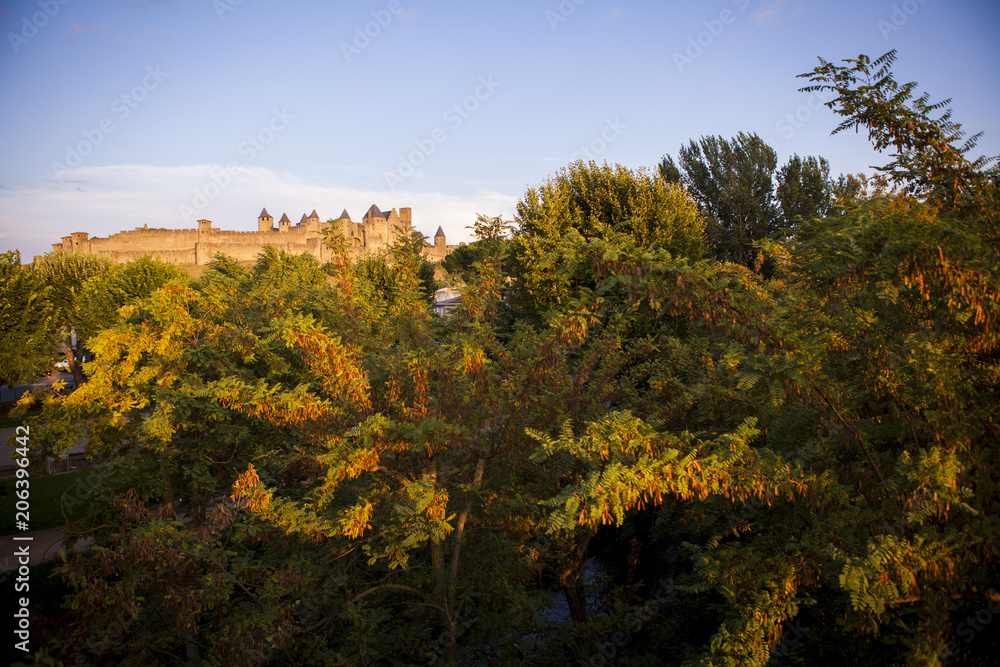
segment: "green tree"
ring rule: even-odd
[[[669,183],[642,170],[633,171],[619,165],[612,166],[578,161],[563,169],[537,188],[529,188],[518,203],[515,218],[517,229],[511,242],[512,261],[510,267],[515,284],[516,301],[527,317],[540,318],[543,313],[573,297],[581,287],[592,286],[595,278],[573,257],[572,250],[580,239],[603,238],[612,235],[625,235],[637,245],[648,249],[664,249],[675,255],[693,258],[701,257],[705,248],[704,221],[695,204],[680,185]]]
[[[316,592],[309,605],[331,592],[317,572],[320,559],[308,546],[301,548],[233,520],[232,508],[223,502],[239,472],[253,462],[293,490],[314,474],[296,453],[304,443],[295,435],[258,415],[232,409],[253,402],[269,415],[323,412],[323,400],[309,393],[309,387],[336,386],[334,374],[311,376],[307,364],[323,352],[287,344],[284,336],[308,327],[314,317],[330,317],[327,305],[333,292],[313,257],[292,255],[267,248],[252,271],[221,255],[197,284],[168,283],[145,299],[124,306],[112,323],[89,341],[96,361],[86,365],[90,380],[68,397],[46,400],[42,417],[31,425],[33,455],[39,459],[62,452],[83,436],[90,455],[105,462],[93,489],[88,489],[87,516],[71,528],[70,537],[92,536],[99,552],[64,567],[64,576],[75,588],[69,603],[82,612],[61,645],[66,658],[85,652],[103,663],[163,664],[172,653],[193,661],[208,652],[224,664],[262,664],[272,656],[290,656],[287,645],[302,628],[288,621],[289,592],[268,579],[290,568]],[[63,502],[81,502],[77,493]]]
[[[55,251],[42,256],[33,263],[32,270],[40,282],[48,288],[46,292],[49,306],[60,331],[63,351],[76,385],[81,385],[85,380],[82,364],[85,357],[86,341],[81,331],[76,331],[80,324],[80,309],[86,307],[82,297],[87,281],[109,270],[112,264],[108,258],[96,255]]]
[[[778,170],[776,196],[781,212],[784,226],[789,230],[794,228],[800,221],[825,217],[830,210],[833,200],[833,185],[830,179],[829,162],[824,158],[809,157],[801,158],[797,155],[793,155],[786,164]]]
[[[452,276],[465,283],[473,282],[479,264],[488,258],[492,258],[509,269],[509,263],[506,263],[511,231],[514,226],[513,221],[504,221],[501,216],[489,216],[478,213],[476,222],[468,228],[473,230],[477,240],[469,244],[464,244],[447,255],[442,262],[442,267]]]
[[[149,256],[143,256],[124,264],[116,264],[86,280],[77,296],[76,319],[77,334],[87,341],[101,330],[113,324],[121,307],[145,299],[169,281],[185,281],[188,276],[184,271],[159,259]]]
[[[938,664],[952,660],[964,619],[1000,599],[993,587],[1000,567],[995,455],[1000,424],[987,406],[1000,403],[1000,277],[992,190],[969,189],[958,199],[914,195],[846,177],[831,216],[799,216],[793,237],[758,239],[756,247],[779,265],[771,276],[735,263],[687,257],[625,215],[630,173],[579,165],[522,201],[523,224],[509,244],[501,244],[503,220],[481,216],[476,227],[484,251],[458,311],[448,319],[430,317],[413,255],[359,272],[342,242],[326,277],[311,259],[268,250],[250,270],[223,256],[194,285],[172,283],[128,306],[92,342],[91,379],[78,393],[46,402],[47,424],[32,423],[31,448],[42,459],[84,432],[109,465],[77,531],[93,535],[97,548],[63,565],[72,616],[60,657],[108,663],[335,664],[435,663],[564,664],[614,652],[622,664],[763,665],[777,658],[788,664]],[[628,574],[612,571],[601,583],[602,614],[588,614],[586,564],[602,544],[628,544]],[[699,220],[695,204],[681,188],[655,176],[647,194],[667,221]],[[545,316],[512,322],[501,336],[508,280],[533,289]],[[988,664],[997,651],[995,633],[981,631],[962,651],[968,664]],[[635,624],[637,605],[670,579],[671,600]],[[573,622],[555,623],[544,615],[548,590],[560,590]],[[790,623],[806,628],[794,644],[782,640]],[[504,274],[507,249],[523,262]],[[920,161],[936,170],[933,152]]]
[[[710,136],[681,147],[679,154],[680,168],[668,154],[659,165],[660,177],[669,182],[682,182],[688,189],[708,218],[707,232],[717,260],[736,262],[752,269],[757,263],[757,244],[789,232],[801,218],[823,217],[830,208],[832,193],[828,162],[823,158],[793,156],[776,172],[777,158],[775,151],[755,134],[741,133],[732,139]]]
[[[55,341],[55,325],[47,297],[50,289],[42,285],[35,273],[21,265],[19,252],[15,250],[0,254],[0,384],[12,387],[17,383],[33,379],[45,373],[57,352]]]
[[[454,279],[467,284],[472,281],[476,264],[482,260],[484,255],[484,249],[476,242],[462,245],[451,252],[441,261],[442,268]]]
[[[670,155],[665,155],[657,167],[659,176],[668,183],[682,183],[682,175],[678,167]]]
[[[716,258],[752,267],[755,259],[753,241],[773,237],[780,227],[774,192],[774,175],[777,159],[774,150],[755,134],[741,133],[731,140],[713,136],[702,137],[698,142],[693,141],[679,150],[679,163],[684,172],[684,183],[708,218],[708,234]]]
[[[802,88],[802,92],[829,91],[837,95],[825,105],[845,118],[833,133],[864,126],[874,147],[880,152],[891,147],[896,150],[890,163],[877,169],[890,181],[904,186],[908,193],[954,206],[975,204],[990,192],[989,183],[998,173],[997,158],[980,157],[971,161],[968,155],[975,147],[982,133],[966,138],[961,124],[951,121],[952,110],[946,109],[938,119],[931,115],[946,108],[951,99],[929,104],[929,93],[913,98],[916,82],[898,84],[890,71],[897,51],[893,50],[874,60],[862,54],[855,59],[846,59],[841,67],[820,58],[820,66],[798,76],[813,83]]]

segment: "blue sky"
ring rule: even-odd
[[[450,243],[465,240],[477,213],[511,216],[519,196],[577,157],[648,168],[692,138],[756,131],[777,150],[780,165],[792,154],[825,156],[835,175],[889,162],[853,132],[829,136],[839,118],[799,88],[819,57],[834,61],[897,49],[896,80],[914,81],[936,101],[951,97],[954,116],[969,134],[984,131],[979,152],[1000,155],[1000,4],[993,1],[895,0],[891,1],[715,0],[708,2],[612,2],[596,0],[441,2],[402,0],[343,3],[248,0],[13,0],[0,5],[0,156],[0,250],[19,248],[26,262],[73,231],[102,236],[139,226],[190,229],[200,217],[223,229],[254,230],[261,207],[295,221],[315,208],[324,221],[346,209],[357,221],[373,202],[385,209],[412,206],[415,226],[429,236],[443,225]]]

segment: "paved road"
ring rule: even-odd
[[[15,569],[21,564],[15,554],[27,544],[29,548],[29,565],[36,565],[44,561],[56,558],[63,546],[63,528],[54,528],[47,530],[16,534],[19,537],[31,537],[31,540],[14,540],[14,535],[0,537],[0,571],[6,571]],[[89,548],[93,540],[88,538],[77,543],[71,553],[80,553]]]
[[[70,388],[73,384],[73,377],[70,373],[57,372],[50,376],[46,376],[29,385],[17,385],[13,391],[6,385],[0,387],[0,402],[5,403],[13,402],[27,391],[50,386],[57,380],[61,380]],[[7,428],[0,428],[0,475],[10,474],[15,466],[12,460],[15,456],[15,448],[19,445],[10,439],[16,435],[16,426]],[[69,455],[84,454],[84,443],[81,438],[69,451]],[[65,465],[54,461],[53,466]]]
[[[30,384],[21,384],[17,385],[12,389],[6,385],[0,385],[0,402],[6,403],[17,401],[26,391],[51,386],[56,380],[62,380],[66,387],[70,389],[74,387],[74,380],[72,374],[67,372],[57,371],[51,375],[43,377]]]
[[[20,564],[16,553],[25,545],[29,545],[29,564],[34,565],[57,557],[63,546],[63,527],[18,534],[17,537],[31,537],[31,540],[14,540],[14,535],[0,536],[0,572],[16,569]],[[7,403],[16,401],[27,391],[51,386],[56,380],[62,380],[68,388],[73,388],[73,376],[69,373],[55,371],[52,375],[43,377],[33,383],[26,385],[17,385],[12,389],[5,385],[0,387],[0,402]],[[14,466],[13,461],[17,442],[9,440],[16,435],[16,427],[0,428],[0,470],[9,475]],[[76,544],[71,553],[84,552],[93,541],[89,538]],[[81,454],[85,451],[82,438],[69,450],[69,454]],[[54,466],[65,465],[65,463],[55,462]]]

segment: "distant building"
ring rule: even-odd
[[[440,316],[444,316],[462,305],[462,294],[460,290],[452,287],[447,287],[439,289],[435,293],[435,298],[433,306],[433,313]]]
[[[309,253],[324,263],[333,257],[324,242],[324,233],[331,227],[347,238],[351,253],[358,256],[390,247],[399,231],[413,231],[410,207],[382,211],[373,204],[358,223],[353,222],[345,209],[338,219],[321,222],[315,209],[294,225],[284,212],[275,229],[273,217],[264,208],[258,218],[258,230],[246,232],[214,229],[210,220],[198,220],[198,228],[184,230],[150,229],[146,226],[117,233],[105,238],[90,238],[87,232],[77,232],[63,238],[61,243],[53,244],[53,250],[105,256],[121,264],[147,254],[172,263],[205,265],[210,262],[215,254],[221,253],[239,260],[255,260],[266,244],[294,254]],[[432,244],[425,244],[424,255],[429,261],[439,261],[459,246],[448,246],[443,230],[439,227]]]

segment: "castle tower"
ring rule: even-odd
[[[406,229],[412,229],[412,211],[410,207],[401,207],[399,210],[399,217],[402,223]]]
[[[198,219],[197,239],[195,246],[195,264],[200,265],[205,265],[210,263],[213,254],[211,241],[212,223],[206,219]]]
[[[273,218],[268,213],[264,207],[258,219],[259,231],[261,232],[272,231],[273,227]]]
[[[395,208],[392,208],[387,217],[387,243],[394,243],[397,238],[400,234],[408,235],[411,229],[404,224]]]
[[[445,249],[446,245],[446,237],[442,227],[440,225],[437,231],[434,236],[434,244],[435,248],[441,249]]]
[[[73,232],[69,238],[68,251],[72,253],[90,253],[89,233],[85,232]],[[64,237],[64,249],[66,246],[65,241],[67,237]]]
[[[310,233],[319,233],[321,228],[319,216],[314,209],[308,216],[304,214],[300,224],[303,225],[305,230]]]
[[[204,219],[200,219],[198,222],[198,241],[208,241],[208,237],[211,233],[212,225],[211,221]]]
[[[278,224],[278,232],[287,232],[290,230],[291,222],[287,216],[284,212]]]
[[[364,242],[365,246],[372,250],[376,250],[384,246],[390,242],[388,226],[386,217],[380,209],[373,203],[363,218]]]

